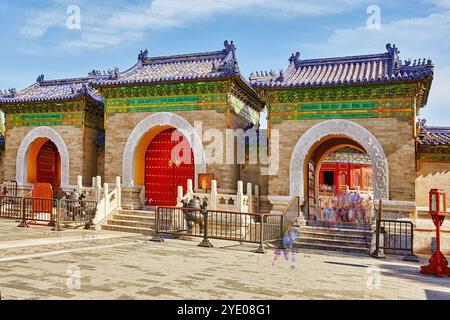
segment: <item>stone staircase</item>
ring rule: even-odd
[[[132,233],[137,233],[147,235],[153,235],[155,227],[155,211],[128,210],[117,210],[107,222],[101,226],[102,230],[116,231]]]
[[[299,227],[299,235],[296,241],[296,248],[346,252],[362,254],[370,254],[371,238],[372,234],[371,229],[359,227],[344,227],[328,226],[307,225]]]

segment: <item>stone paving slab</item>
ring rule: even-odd
[[[282,256],[273,265],[274,251],[269,249],[265,255],[253,253],[257,246],[242,245],[232,242],[212,240],[214,248],[197,247],[197,242],[169,239],[162,243],[149,241],[144,235],[132,238],[124,238],[114,243],[88,247],[56,249],[48,252],[17,256],[9,256],[0,262],[0,288],[2,299],[450,299],[450,278],[437,278],[420,275],[418,271],[419,265],[427,263],[424,259],[419,263],[402,262],[399,257],[390,257],[385,260],[378,260],[366,256],[327,252],[299,251],[295,257],[294,269]],[[4,241],[4,231],[26,241],[23,230],[0,223],[0,232]]]

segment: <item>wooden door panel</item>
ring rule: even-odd
[[[194,179],[194,163],[188,164],[177,164],[179,159],[172,159],[172,150],[179,143],[176,141],[172,141],[172,134],[175,129],[169,129],[162,132],[155,137],[149,145],[145,157],[145,176],[146,204],[155,206],[162,205],[176,205],[177,189],[178,185],[183,186],[185,192],[187,185],[187,179]],[[191,149],[192,159],[193,161],[193,154]]]
[[[58,158],[59,156],[57,148],[52,141],[47,141],[41,148],[37,155],[36,166],[36,183],[50,183],[55,191],[59,187],[58,182]]]

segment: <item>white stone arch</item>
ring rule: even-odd
[[[169,112],[159,112],[148,116],[141,121],[139,123],[133,130],[128,138],[124,149],[122,167],[122,174],[124,186],[130,187],[134,186],[135,163],[135,153],[141,139],[149,130],[156,126],[169,126],[174,128],[181,132],[189,141],[194,154],[195,172],[195,188],[197,189],[198,183],[197,174],[206,172],[206,159],[202,141],[199,135],[189,122],[180,116]]]
[[[16,180],[18,184],[23,185],[27,183],[27,165],[29,148],[37,138],[47,138],[55,144],[59,153],[61,161],[61,187],[65,188],[69,187],[69,153],[65,142],[61,135],[55,129],[45,126],[33,128],[30,132],[29,131],[22,141],[19,147],[16,159]]]
[[[302,199],[304,196],[305,166],[305,162],[313,146],[323,138],[331,135],[345,136],[360,144],[366,151],[372,162],[373,169],[374,195],[374,199],[383,199],[388,200],[389,196],[388,165],[386,157],[382,147],[379,142],[371,132],[362,126],[352,121],[338,119],[340,120],[329,120],[318,123],[305,132],[298,141],[292,153],[290,164],[290,196],[299,195]]]

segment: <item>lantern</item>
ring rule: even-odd
[[[446,195],[444,191],[439,189],[431,189],[429,193],[429,213],[432,215],[444,215],[447,213],[446,210]]]
[[[432,220],[436,228],[436,250],[433,254],[429,260],[429,265],[420,267],[420,272],[424,274],[428,274],[435,275],[441,277],[446,275],[450,277],[450,268],[448,268],[448,262],[447,260],[440,250],[440,228],[447,214],[446,209],[446,195],[443,190],[435,189],[431,189],[429,193],[429,212]]]
[[[205,173],[203,174],[198,174],[198,184],[199,188],[205,190],[206,192],[211,189],[212,180],[214,180],[214,174],[211,174]]]

